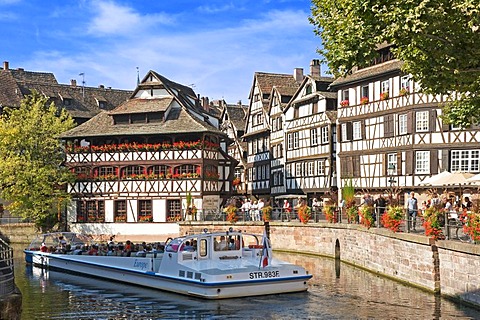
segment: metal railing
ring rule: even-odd
[[[15,290],[14,265],[13,258],[13,249],[4,241],[0,238],[0,296],[1,296],[13,293]]]

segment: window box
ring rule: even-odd
[[[389,92],[382,92],[380,95],[380,100],[385,100],[389,98]]]
[[[405,96],[409,94],[410,93],[409,88],[410,87],[403,87],[405,88],[401,88],[399,92],[400,97],[401,96]]]
[[[342,107],[346,107],[349,106],[349,100],[342,100],[340,103],[340,104]]]
[[[369,98],[365,96],[360,99],[360,104],[364,105],[368,103],[369,102]]]

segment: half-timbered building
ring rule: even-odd
[[[323,198],[336,189],[336,182],[334,178],[336,174],[335,145],[336,129],[336,118],[337,98],[336,93],[329,91],[329,85],[333,82],[333,78],[321,76],[320,60],[313,59],[310,66],[310,75],[306,76],[298,89],[283,111],[285,116],[284,134],[286,143],[285,162],[285,193],[305,195],[310,199],[314,197]]]
[[[227,136],[218,129],[218,119],[206,114],[192,88],[174,82],[151,70],[139,84],[129,100],[113,110],[102,112],[87,122],[63,134],[66,147],[66,164],[76,175],[76,181],[67,186],[73,197],[68,216],[69,223],[84,223],[97,224],[131,222],[158,222],[177,221],[181,219],[199,219],[209,211],[217,212],[224,199],[228,198],[232,191],[231,182],[233,178],[236,161],[226,153],[226,147],[229,142]],[[196,212],[187,209],[188,202],[196,207]]]
[[[235,173],[233,183],[233,187],[237,194],[245,195],[246,191],[246,159],[246,143],[241,138],[244,134],[245,130],[246,114],[249,106],[243,105],[240,102],[235,105],[224,103],[220,119],[220,129],[232,140],[228,148],[228,154],[238,162],[237,166],[235,168]]]
[[[340,173],[340,182],[343,187],[349,179],[357,189],[364,189],[373,192],[383,192],[393,187],[401,187],[406,191],[419,189],[423,180],[443,170],[470,172],[479,172],[480,148],[479,149],[480,133],[477,127],[465,129],[451,127],[441,121],[441,108],[446,101],[443,95],[431,95],[423,93],[419,84],[401,70],[402,62],[394,58],[387,46],[379,49],[380,56],[368,67],[357,70],[347,77],[335,80],[331,87],[338,90],[338,148],[337,152],[338,162],[337,169]]]
[[[270,179],[271,167],[270,144],[270,112],[269,108],[272,93],[276,93],[272,88],[291,87],[297,87],[299,83],[303,80],[303,69],[295,69],[294,75],[257,72],[254,74],[254,78],[249,97],[249,106],[245,131],[243,138],[247,145],[247,173],[248,179],[247,188],[247,192],[257,198],[270,198],[271,188]],[[278,101],[274,103],[278,106]]]

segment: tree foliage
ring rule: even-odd
[[[397,1],[387,0],[379,1],[357,0],[312,0],[312,14],[309,22],[315,26],[315,33],[321,37],[323,46],[319,51],[335,76],[344,76],[350,73],[355,66],[363,67],[368,65],[376,55],[376,49],[379,44],[387,43],[392,44],[392,51],[397,58],[404,62],[403,71],[412,75],[415,80],[420,82],[426,93],[443,94],[449,95],[453,103],[449,103],[445,109],[447,120],[453,124],[466,126],[480,121],[480,0],[407,0]]]
[[[56,222],[57,212],[68,196],[63,187],[65,183],[73,179],[72,174],[65,168],[61,166],[64,156],[59,138],[60,134],[74,127],[74,122],[64,109],[58,111],[53,103],[48,105],[48,99],[33,90],[31,95],[26,96],[22,101],[20,108],[4,108],[4,112],[0,117],[0,197],[10,203],[7,208],[14,215],[34,221],[38,227],[45,227]]]

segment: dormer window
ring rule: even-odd
[[[308,85],[307,85],[305,90],[306,94],[307,95],[312,93],[312,85],[310,84]]]
[[[64,106],[70,106],[72,103],[71,99],[65,98],[64,98],[63,102]]]
[[[98,105],[99,105],[99,108],[104,109],[106,108],[106,103],[102,101],[100,101]]]

